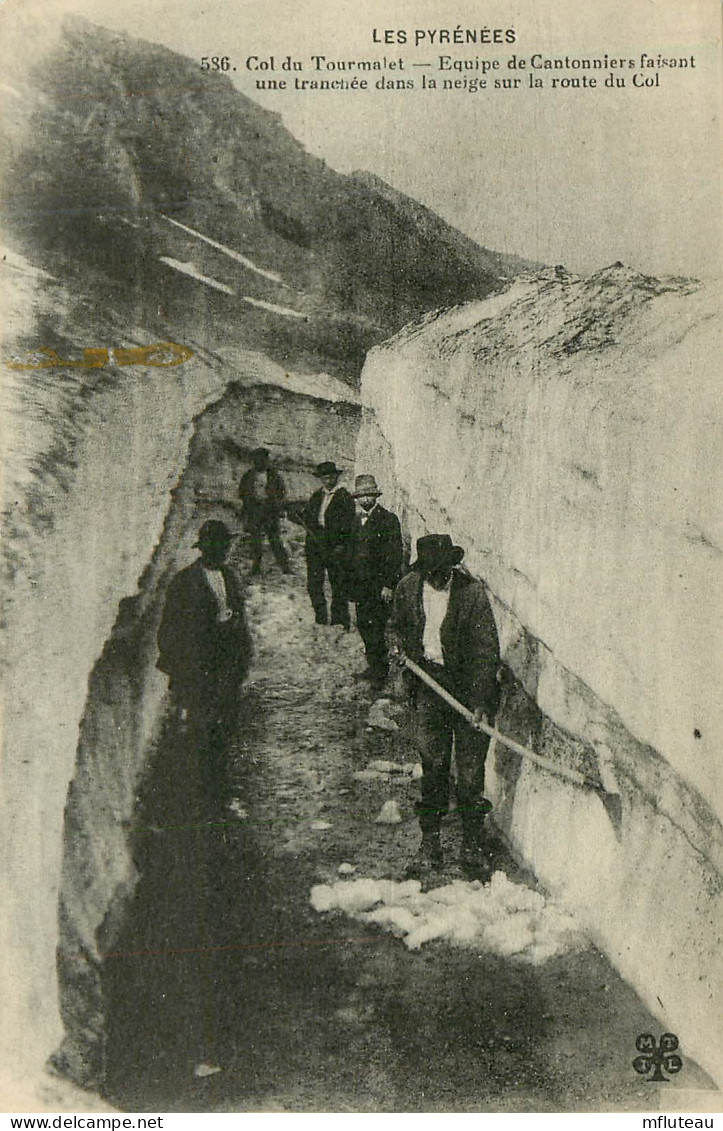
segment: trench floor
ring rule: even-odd
[[[412,812],[417,783],[358,782],[352,775],[374,759],[411,760],[403,728],[394,734],[367,726],[371,695],[352,675],[365,667],[359,636],[314,625],[304,587],[302,546],[292,543],[296,573],[288,578],[265,561],[265,573],[250,584],[249,609],[257,644],[255,664],[245,691],[242,727],[230,752],[236,811],[214,827],[189,822],[193,766],[170,722],[162,736],[143,792],[134,844],[140,879],[123,928],[105,965],[105,994],[109,1017],[107,1098],[121,1109],[135,1111],[362,1112],[657,1111],[670,1088],[710,1088],[708,1078],[691,1061],[669,1085],[650,1084],[632,1070],[638,1033],[660,1033],[660,1026],[594,946],[534,965],[436,941],[410,953],[399,938],[337,912],[320,916],[308,903],[312,885],[336,881],[339,863],[352,862],[360,876],[401,878],[419,836]],[[434,885],[460,877],[455,865],[460,833],[453,813],[443,833],[449,864]],[[380,826],[374,819],[391,795],[399,802],[402,824]],[[506,854],[500,863],[511,879],[532,882]],[[201,1063],[218,1072],[197,1076]]]

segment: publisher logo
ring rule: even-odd
[[[647,1075],[649,1082],[665,1082],[669,1078],[662,1074],[664,1069],[670,1076],[678,1073],[682,1068],[682,1059],[676,1051],[680,1045],[677,1036],[671,1033],[663,1033],[658,1044],[652,1034],[640,1034],[636,1041],[636,1047],[640,1055],[635,1058],[632,1063],[635,1071],[641,1075]]]

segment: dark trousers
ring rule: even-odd
[[[348,629],[350,625],[349,604],[345,596],[347,581],[344,562],[340,562],[330,549],[312,541],[307,541],[306,548],[307,576],[307,589],[318,623],[328,624],[329,616],[324,584],[327,575],[331,592],[331,624],[339,624]]]
[[[229,745],[237,734],[240,712],[241,682],[234,672],[226,678],[203,679],[193,683],[171,681],[172,700],[177,711],[186,710],[185,738],[188,747],[189,765],[194,780],[189,782],[203,816],[214,816],[222,812],[230,799],[231,785],[228,772],[228,759]]]
[[[370,671],[382,680],[388,673],[388,652],[385,633],[390,607],[382,601],[381,597],[375,595],[356,602],[356,617],[357,627],[364,643],[366,658]]]
[[[422,798],[419,813],[422,830],[436,831],[449,807],[450,773],[452,746],[454,741],[457,776],[457,801],[465,825],[475,817],[482,818],[489,807],[484,797],[485,762],[490,738],[471,727],[430,688],[415,678],[412,690],[411,720],[415,744],[418,748],[423,768],[421,783]],[[426,661],[423,665],[430,675],[456,698],[460,698],[445,668]]]
[[[249,538],[251,556],[254,569],[260,569],[263,553],[263,538],[267,537],[275,559],[281,569],[286,570],[289,566],[289,560],[287,552],[281,540],[279,518],[276,514],[246,520],[246,528]]]

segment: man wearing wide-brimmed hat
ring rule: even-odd
[[[169,675],[171,696],[179,715],[185,718],[190,736],[198,749],[201,799],[210,815],[221,810],[226,800],[225,747],[237,725],[241,685],[248,671],[252,656],[252,642],[246,619],[243,589],[235,571],[226,563],[233,536],[224,522],[212,519],[203,522],[195,545],[200,549],[200,558],[174,576],[167,590],[158,636],[158,667]]]
[[[499,641],[493,613],[483,584],[457,568],[465,553],[447,534],[429,534],[417,540],[417,559],[410,573],[401,581],[395,593],[391,627],[399,648],[480,719],[493,720],[498,704]],[[422,797],[418,812],[422,836],[422,848],[408,870],[410,875],[421,875],[443,864],[440,836],[441,822],[449,807],[450,769],[453,740],[457,773],[457,797],[463,832],[461,865],[469,876],[483,877],[488,873],[484,828],[485,818],[492,805],[484,796],[485,759],[490,739],[472,727],[417,676],[407,673],[413,729],[423,765]]]
[[[331,624],[350,629],[350,616],[347,595],[350,540],[355,514],[355,504],[348,490],[338,483],[344,471],[332,461],[324,461],[316,466],[314,476],[321,481],[321,487],[314,493],[303,508],[302,521],[306,529],[307,588],[318,624],[329,624],[329,612],[324,587],[327,576],[331,593]]]
[[[379,689],[386,679],[389,665],[385,631],[394,589],[401,575],[403,548],[399,519],[378,502],[382,494],[373,475],[361,474],[356,477],[353,495],[359,506],[352,533],[349,573],[350,581],[349,594],[356,603],[356,617],[357,627],[364,643],[368,668],[360,677],[367,678],[374,689]]]

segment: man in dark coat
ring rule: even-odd
[[[499,641],[493,614],[483,583],[456,569],[465,552],[453,544],[449,535],[431,534],[417,540],[417,562],[395,591],[391,625],[398,647],[482,721],[491,722],[498,706]],[[418,812],[422,836],[422,848],[408,871],[417,876],[443,864],[440,840],[441,819],[448,810],[450,764],[453,738],[457,771],[457,798],[463,826],[462,867],[469,876],[485,876],[488,868],[484,850],[484,821],[492,805],[484,796],[484,771],[489,738],[467,723],[430,688],[409,671],[406,675],[414,733],[423,765],[422,798]]]
[[[168,587],[158,635],[159,658],[156,665],[169,676],[172,699],[180,717],[185,719],[191,740],[199,748],[201,788],[204,801],[212,811],[217,811],[226,802],[225,746],[236,730],[241,686],[248,672],[252,656],[252,642],[246,619],[242,586],[235,572],[226,562],[232,537],[224,522],[209,519],[202,525],[197,542],[201,555],[195,562],[178,573]]]
[[[285,484],[280,474],[271,464],[269,449],[259,448],[251,453],[252,467],[241,477],[239,489],[244,524],[250,539],[253,575],[260,573],[263,550],[263,537],[267,537],[276,561],[284,573],[291,573],[288,554],[281,540],[280,519],[284,511],[286,496]]]
[[[368,667],[361,677],[368,678],[375,689],[379,689],[387,678],[389,665],[385,631],[394,589],[401,576],[403,549],[399,520],[394,514],[380,505],[378,500],[382,494],[373,475],[360,475],[356,477],[353,497],[358,501],[360,512],[356,517],[352,533],[350,560],[350,593],[356,604],[356,617],[357,627],[364,643]]]
[[[347,595],[350,540],[355,517],[355,505],[351,494],[338,484],[343,471],[332,460],[318,464],[314,473],[322,485],[311,497],[304,509],[303,522],[307,532],[306,541],[307,585],[317,624],[329,624],[329,613],[324,588],[325,575],[328,577],[331,594],[331,625],[341,625],[348,631],[350,627],[350,616]]]

